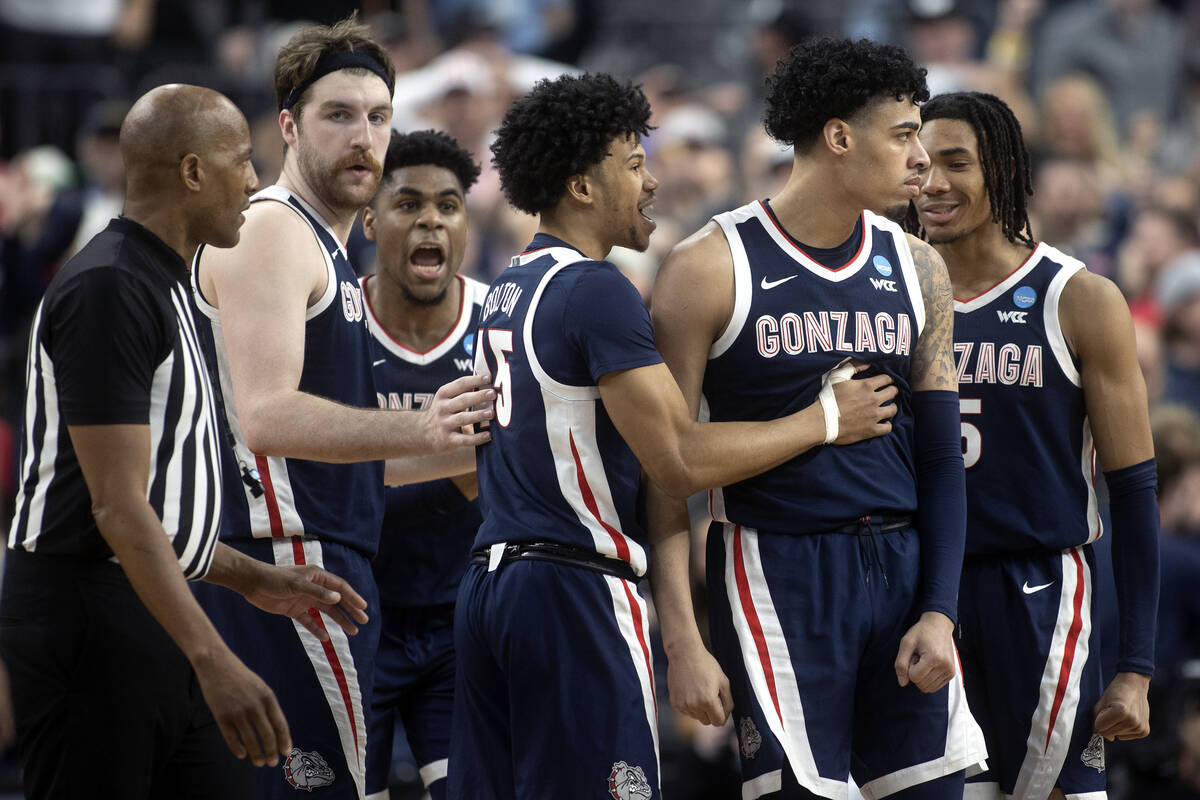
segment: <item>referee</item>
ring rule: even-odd
[[[236,243],[248,197],[257,187],[246,120],[228,99],[209,89],[175,84],[154,89],[134,104],[119,133],[128,182],[124,212],[63,267],[51,283],[35,318],[29,350],[20,485],[0,600],[0,652],[11,673],[18,743],[29,798],[243,798],[252,793],[249,767],[234,757],[272,764],[292,749],[287,725],[271,690],[232,654],[195,601],[185,579],[204,579],[236,589],[263,610],[284,614],[317,631],[316,607],[353,634],[366,605],[343,581],[315,567],[286,569],[262,565],[217,542],[221,502],[219,451],[226,446],[192,316],[187,266],[201,241],[226,248]]]

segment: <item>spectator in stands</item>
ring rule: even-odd
[[[1151,418],[1159,476],[1159,506],[1161,522],[1161,587],[1156,648],[1156,664],[1167,675],[1185,660],[1200,658],[1200,594],[1195,588],[1200,579],[1200,416],[1185,405],[1164,405],[1154,411]]]
[[[1055,11],[1044,21],[1036,45],[1032,77],[1035,91],[1042,93],[1059,77],[1080,71],[1095,76],[1103,92],[1110,99],[1120,130],[1129,131],[1138,115],[1145,113],[1164,121],[1173,110],[1177,97],[1182,59],[1182,33],[1174,14],[1153,0],[1080,0]]]
[[[1169,401],[1184,403],[1200,414],[1200,253],[1187,253],[1166,267],[1159,282],[1158,295],[1163,317],[1163,332],[1166,368],[1164,398]]]

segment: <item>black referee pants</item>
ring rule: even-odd
[[[0,602],[0,652],[10,672],[25,793],[32,800],[74,798],[121,798],[125,800],[192,798],[240,799],[253,797],[252,767],[231,754],[204,700],[191,665],[138,598],[119,565],[8,550]]]

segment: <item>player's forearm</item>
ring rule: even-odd
[[[129,498],[95,506],[93,513],[101,534],[120,562],[122,568],[142,603],[193,665],[212,657],[227,647],[191,593],[168,538],[152,508],[144,499]]]
[[[727,485],[752,477],[775,467],[823,443],[825,438],[825,421],[819,405],[813,404],[797,413],[767,422],[691,423],[681,436],[679,474],[676,484],[663,486],[677,497],[686,497],[696,492]]]
[[[475,447],[462,447],[446,453],[410,456],[402,458],[391,458],[386,461],[384,481],[387,486],[405,485],[470,474],[476,470]]]
[[[650,545],[650,560],[649,579],[665,651],[669,658],[675,654],[702,643],[693,607],[690,582],[690,524],[685,504],[667,495],[659,489],[645,483],[647,521]]]
[[[424,412],[351,407],[314,395],[296,390],[284,392],[251,395],[237,411],[247,446],[254,453],[265,456],[279,456],[335,463],[346,463],[402,457],[423,453],[432,449],[422,418]]]
[[[270,566],[246,555],[224,543],[219,542],[216,547],[210,569],[203,579],[207,582],[226,587],[245,596],[258,585],[262,577],[262,570]]]
[[[1157,615],[1160,570],[1158,533],[1159,523],[1156,499],[1157,476],[1155,458],[1137,464],[1104,473],[1109,489],[1113,544],[1113,566],[1120,621],[1120,633],[1117,668],[1121,671],[1150,675],[1154,672],[1154,645]]]
[[[920,535],[922,585],[918,596],[919,610],[923,612],[939,612],[952,620],[957,620],[957,596],[965,545],[966,508],[964,464],[961,453],[959,404],[957,392],[941,391],[913,392],[918,490],[917,526]]]

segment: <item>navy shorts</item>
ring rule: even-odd
[[[316,564],[345,579],[368,602],[369,623],[359,626],[358,635],[348,636],[327,616],[320,617],[331,639],[324,644],[299,623],[283,616],[259,611],[234,591],[203,583],[195,588],[196,595],[228,645],[276,694],[294,742],[291,755],[276,766],[256,768],[257,797],[295,800],[298,791],[311,798],[358,800],[364,793],[367,734],[365,709],[370,705],[374,657],[379,634],[378,593],[369,560],[358,551],[340,544],[296,537],[266,539],[232,540],[226,543],[258,560],[281,565]]]
[[[979,771],[987,757],[981,732],[969,713],[960,674],[941,690],[927,695],[911,684],[899,687],[893,666],[901,639],[917,618],[913,608],[920,563],[918,534],[911,528],[866,536],[831,534],[799,536],[763,533],[731,524],[713,523],[708,539],[707,564],[712,642],[715,655],[730,680],[734,704],[733,717],[739,740],[744,798],[797,796],[846,797],[850,775],[870,800],[964,771]]]
[[[432,607],[389,607],[381,609],[381,631],[375,665],[373,700],[368,713],[367,786],[368,800],[386,800],[396,720],[401,720],[424,785],[434,800],[444,800],[455,675],[453,627],[454,605],[446,604]]]
[[[989,755],[989,772],[972,779],[966,798],[998,798],[1001,791],[1019,800],[1046,797],[1057,785],[1069,799],[1102,800],[1106,797],[1104,740],[1093,733],[1093,709],[1103,691],[1098,628],[1093,627],[1094,556],[1089,545],[1056,552],[969,558],[964,565],[959,598],[959,644],[969,702],[985,734]]]
[[[539,561],[514,561],[489,572],[482,564],[469,567],[460,586],[455,615],[455,642],[458,659],[447,795],[456,800],[547,798],[648,800],[659,797],[658,746],[647,609],[634,583],[584,568]]]

